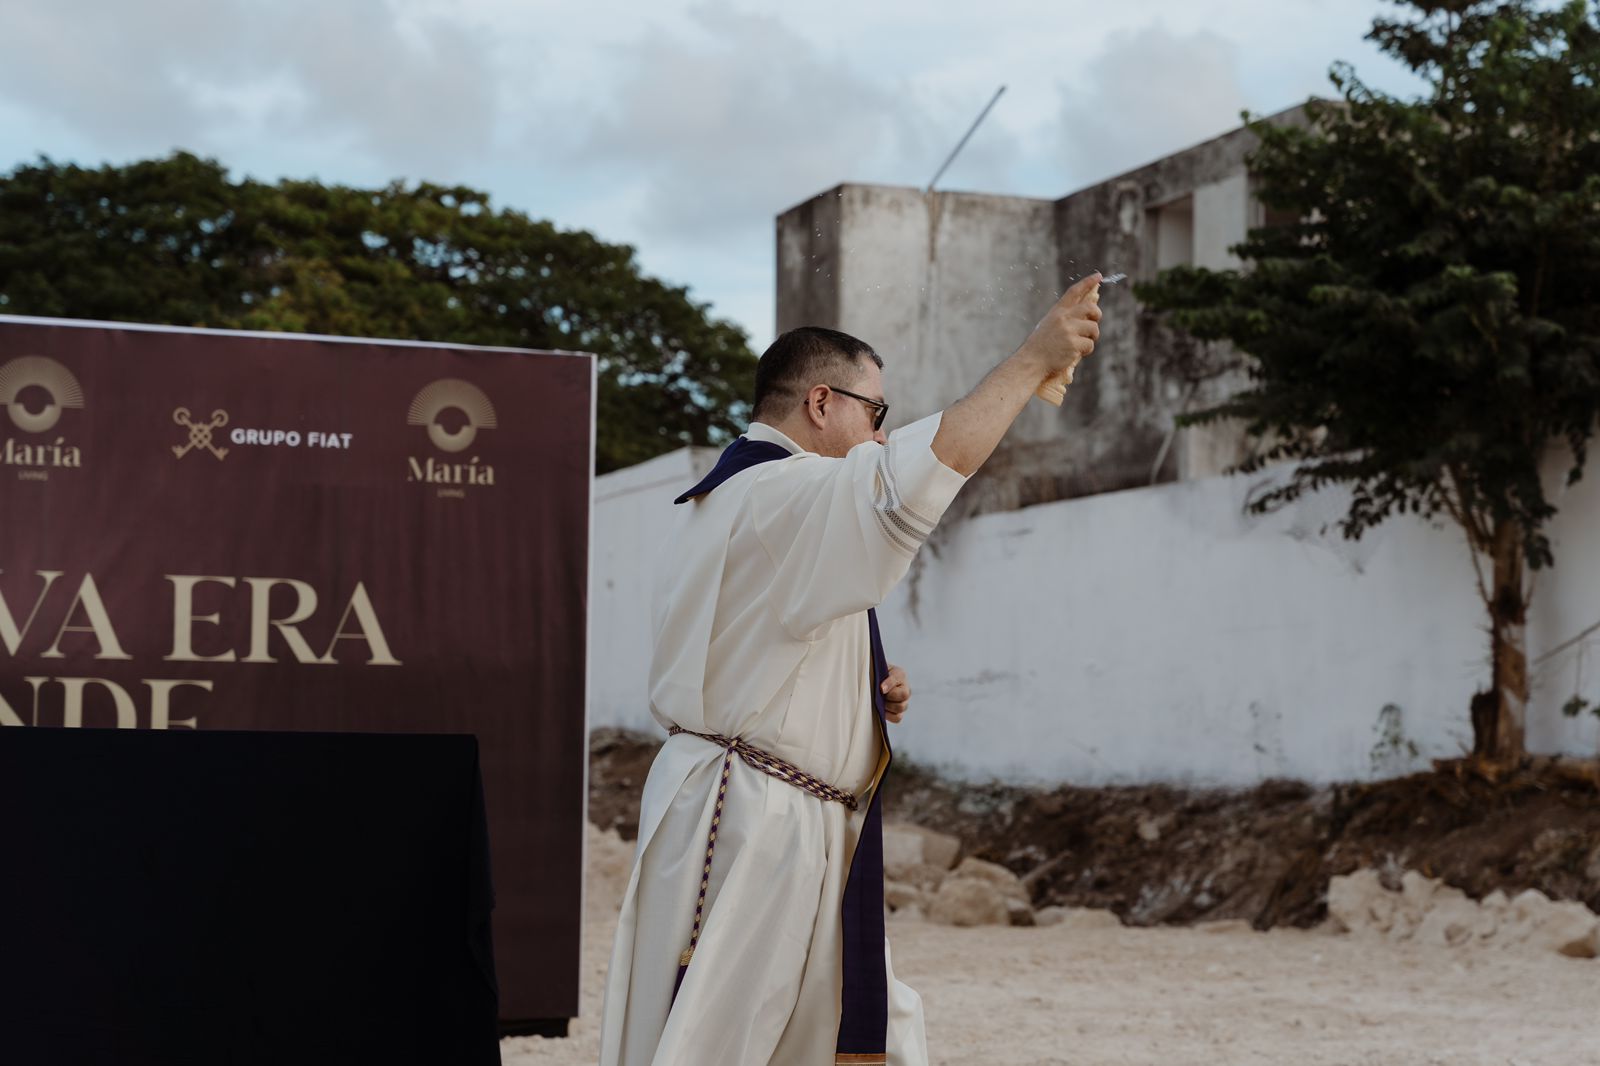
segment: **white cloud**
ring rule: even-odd
[[[113,10],[87,0],[59,0],[51,4],[6,0],[0,8],[0,95],[90,139],[109,157],[126,153],[158,154],[179,146],[205,151],[235,142],[241,126],[257,137],[319,141],[336,153],[355,154],[398,171],[424,169],[442,159],[483,154],[490,148],[496,77],[483,31],[434,19],[408,18],[387,0],[342,0],[338,3],[282,0],[271,7],[246,0],[145,0]]]
[[[1208,30],[1179,35],[1160,27],[1114,33],[1075,84],[1064,86],[1056,140],[1076,186],[1096,181],[1149,162],[1236,127],[1247,101],[1239,75],[1239,54],[1236,45]]]
[[[924,101],[814,45],[778,18],[715,6],[693,9],[691,33],[650,28],[618,57],[617,69],[626,72],[594,116],[575,161],[586,168],[644,184],[644,231],[681,240],[716,240],[732,231],[769,231],[774,214],[841,181],[919,180],[907,174],[931,175],[941,153],[962,131],[944,132],[925,110]],[[990,156],[1015,154],[1005,137],[991,130]]]
[[[415,174],[448,178],[457,165],[448,160],[482,155],[491,148],[496,80],[487,43],[473,30],[434,19],[408,23],[392,15],[389,4],[374,0],[336,3],[307,4],[304,20],[278,30],[273,43],[306,96],[299,106],[284,108],[273,118],[274,131],[291,136],[306,133],[350,137],[358,149]]]

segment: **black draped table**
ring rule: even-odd
[[[476,741],[470,736],[12,728],[0,729],[0,1062],[16,1065],[303,1066],[320,1063],[447,1066],[499,1063],[490,917],[489,853]]]

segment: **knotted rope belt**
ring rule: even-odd
[[[674,998],[694,953],[701,932],[713,858],[733,760],[736,754],[748,765],[770,776],[801,789],[826,802],[838,802],[854,813],[858,808],[858,801],[853,794],[826,783],[776,756],[753,746],[738,738],[731,738],[717,734],[695,732],[672,725],[668,735],[685,734],[703,739],[725,749],[719,788],[708,838],[700,888],[689,945],[680,956],[678,973],[674,989]]]

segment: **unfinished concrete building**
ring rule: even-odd
[[[839,185],[782,214],[777,221],[777,330],[810,323],[844,330],[870,342],[886,360],[893,426],[945,407],[962,396],[999,358],[1015,349],[1062,291],[1088,270],[1128,273],[1128,283],[1101,289],[1105,320],[1101,341],[1060,410],[1032,402],[996,454],[962,495],[960,510],[969,515],[1222,472],[1246,453],[1241,427],[1225,424],[1176,430],[1175,415],[1205,405],[1240,384],[1237,377],[1199,381],[1183,367],[1186,341],[1136,302],[1132,286],[1167,267],[1186,263],[1215,268],[1239,265],[1228,250],[1269,219],[1253,194],[1247,159],[1258,139],[1244,127],[1056,200],[858,184]],[[1302,106],[1269,117],[1274,123],[1304,123]]]

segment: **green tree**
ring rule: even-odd
[[[1370,89],[1344,64],[1331,73],[1343,99],[1309,104],[1307,127],[1252,125],[1261,142],[1251,161],[1263,204],[1292,223],[1253,230],[1238,248],[1244,270],[1171,269],[1137,290],[1140,299],[1200,340],[1232,342],[1206,349],[1242,360],[1249,386],[1185,422],[1240,419],[1259,443],[1246,471],[1280,459],[1297,461],[1285,481],[1253,498],[1251,508],[1265,512],[1329,484],[1347,484],[1354,497],[1341,529],[1353,539],[1398,511],[1452,521],[1466,534],[1489,621],[1492,679],[1471,705],[1475,757],[1498,764],[1520,758],[1529,688],[1524,630],[1534,571],[1555,563],[1545,527],[1555,511],[1540,475],[1563,441],[1570,451],[1567,482],[1579,479],[1600,406],[1600,10],[1589,0],[1546,11],[1529,0],[1410,0],[1403,18],[1377,20],[1368,37],[1427,81],[1428,94],[1407,101]]]
[[[642,274],[630,248],[491,205],[486,194],[467,188],[401,184],[372,191],[300,181],[233,181],[218,163],[180,152],[165,159],[90,170],[43,159],[0,178],[0,310],[4,313],[588,351],[599,357],[597,468],[604,473],[688,444],[715,444],[738,432],[753,388],[754,359],[744,332],[690,299],[686,291]]]

